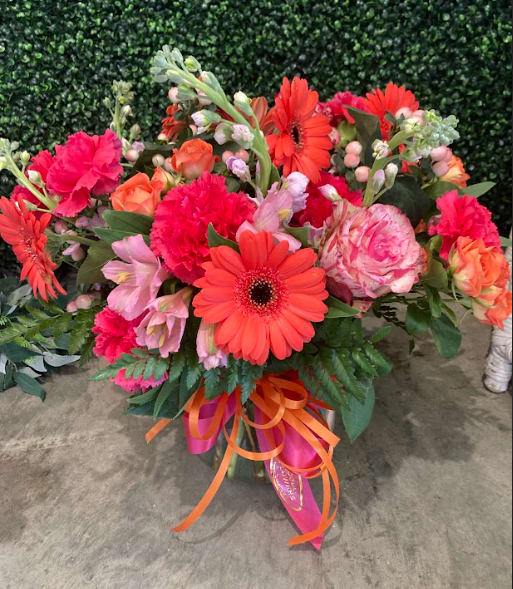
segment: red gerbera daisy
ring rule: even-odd
[[[379,117],[381,134],[383,140],[388,140],[390,136],[390,132],[393,124],[385,118],[386,114],[390,113],[395,116],[398,111],[403,108],[408,108],[412,112],[418,109],[419,104],[413,93],[402,86],[398,86],[392,83],[388,83],[384,92],[379,89],[373,89],[371,93],[367,93],[364,100],[364,104],[369,112]]]
[[[327,117],[321,114],[314,114],[318,103],[318,93],[308,89],[308,85],[306,80],[294,77],[292,83],[285,77],[279,93],[275,99],[275,105],[271,112],[274,123],[278,133],[265,136],[273,163],[277,166],[283,166],[283,175],[287,176],[294,171],[298,171],[304,174],[313,182],[318,182],[321,168],[327,168],[330,163],[330,151],[332,144],[329,135],[332,130]]]
[[[169,115],[162,120],[162,133],[165,134],[169,142],[176,139],[185,128],[186,124],[185,120],[179,120],[175,119],[175,114],[180,111],[179,107],[175,105],[169,105],[166,110],[166,114]]]
[[[0,197],[0,234],[3,240],[12,246],[13,251],[19,261],[23,266],[20,279],[27,279],[33,290],[35,296],[39,293],[44,300],[48,301],[48,294],[55,299],[57,295],[55,290],[63,294],[67,293],[58,282],[53,272],[56,266],[45,249],[47,238],[44,232],[50,221],[52,215],[44,213],[39,220],[31,211],[28,211],[22,199],[9,200],[5,197]]]
[[[314,329],[311,322],[321,322],[328,308],[322,301],[328,297],[324,270],[313,266],[318,257],[313,249],[306,248],[290,254],[286,240],[275,244],[270,233],[244,231],[239,240],[240,254],[225,245],[210,249],[212,261],[204,264],[206,275],[195,283],[201,290],[194,299],[195,315],[203,318],[206,323],[216,323],[215,343],[225,353],[232,353],[235,358],[242,358],[254,364],[264,365],[271,350],[277,359],[283,359],[291,355],[292,350],[301,351],[305,342],[309,342],[314,335]]]

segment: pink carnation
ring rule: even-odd
[[[68,137],[68,141],[64,146],[56,145],[56,155],[54,163],[48,172],[47,181],[47,189],[62,198],[55,210],[55,214],[72,217],[76,215],[90,204],[90,194],[100,195],[112,192],[117,186],[123,170],[120,164],[121,150],[121,142],[117,135],[108,129],[102,136],[90,136],[82,131]]]
[[[141,316],[131,321],[126,320],[118,313],[107,307],[95,316],[94,326],[91,331],[96,334],[95,343],[93,350],[94,354],[99,357],[105,357],[109,363],[113,362],[124,353],[129,353],[133,348],[137,347],[135,329],[139,324],[142,318]]]
[[[376,204],[368,208],[357,208],[345,201],[338,205],[329,223],[328,234],[319,252],[320,264],[326,271],[328,291],[348,302],[352,302],[353,297],[374,299],[389,292],[402,293],[409,292],[425,268],[425,252],[416,241],[413,227],[406,216],[397,208],[391,205]]]
[[[208,224],[212,223],[217,232],[227,238],[234,239],[238,228],[243,222],[252,218],[255,207],[243,192],[235,193],[228,192],[223,177],[204,172],[201,177],[190,184],[177,186],[168,192],[156,210],[150,238],[152,251],[164,260],[165,266],[182,281],[191,284],[205,273],[202,264],[209,259],[209,248],[207,238]]]
[[[459,236],[469,237],[473,240],[482,239],[486,246],[500,246],[500,236],[496,226],[491,219],[491,212],[478,202],[476,198],[468,195],[458,196],[457,190],[452,190],[437,199],[437,206],[441,215],[430,224],[429,235],[442,235],[442,243],[440,255],[443,259],[447,260],[452,246]]]
[[[306,201],[306,207],[295,215],[293,219],[294,223],[302,226],[309,222],[312,226],[317,228],[322,227],[325,220],[332,215],[335,204],[324,196],[321,191],[321,187],[328,185],[333,186],[339,196],[356,206],[362,206],[362,194],[359,190],[351,191],[344,177],[336,176],[321,170],[319,183],[315,184],[310,182],[307,187],[307,191],[308,197]]]
[[[44,150],[32,158],[31,163],[27,168],[25,174],[28,178],[28,171],[35,171],[39,173],[43,182],[46,183],[48,172],[54,162],[54,158],[49,151]],[[25,188],[18,185],[14,189],[11,195],[12,200],[19,198],[21,198],[40,207],[41,203],[32,192]],[[34,213],[38,219],[43,213],[36,212]],[[35,187],[41,192],[42,192],[39,188]]]
[[[353,107],[363,111],[369,112],[369,110],[365,103],[365,99],[362,97],[353,95],[350,91],[337,92],[332,99],[325,103],[319,103],[322,114],[328,117],[332,126],[338,125],[341,121],[346,120],[351,124],[355,124],[353,117],[348,113],[347,106]]]

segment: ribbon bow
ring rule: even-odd
[[[186,530],[201,516],[212,500],[222,483],[234,453],[252,461],[264,461],[270,479],[279,497],[294,521],[303,533],[290,539],[289,546],[310,542],[319,550],[321,546],[324,533],[334,520],[339,503],[339,483],[337,473],[332,461],[333,451],[339,440],[328,427],[318,409],[332,409],[329,405],[311,398],[308,392],[295,376],[286,378],[273,375],[266,375],[258,381],[249,399],[254,405],[255,421],[249,418],[242,404],[240,388],[236,388],[231,395],[225,393],[211,401],[206,400],[203,386],[194,394],[186,405],[183,419],[189,451],[196,454],[208,451],[214,444],[222,429],[227,442],[225,454],[209,487],[194,509],[173,531],[180,532]],[[242,421],[256,431],[260,452],[248,451],[237,444],[237,433]],[[321,476],[323,487],[323,505],[320,513],[307,480]],[[171,420],[166,419],[158,422],[145,436],[148,443]],[[330,515],[331,491],[331,481],[335,489],[336,505]],[[227,432],[225,425],[233,415],[234,419],[231,434]]]

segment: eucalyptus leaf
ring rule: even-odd
[[[15,379],[16,383],[25,393],[39,397],[43,402],[45,398],[45,392],[39,383],[33,377],[18,371],[15,375]]]

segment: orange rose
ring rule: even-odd
[[[453,246],[449,255],[450,270],[454,285],[463,293],[472,297],[477,297],[492,286],[504,287],[509,274],[508,266],[501,248],[494,246],[486,247],[482,239],[473,240],[469,237],[459,237]]]
[[[472,299],[472,310],[474,315],[481,323],[496,326],[502,329],[504,327],[503,322],[512,312],[512,293],[503,288],[493,286],[477,298]]]
[[[156,208],[160,201],[161,192],[165,189],[167,182],[164,171],[160,168],[156,168],[151,181],[145,173],[138,173],[118,187],[111,195],[112,204],[114,209],[120,211],[124,211],[147,215],[153,217]]]
[[[439,180],[452,183],[462,188],[467,186],[467,181],[471,178],[465,171],[462,160],[460,158],[453,155],[448,163],[449,168],[448,172],[439,178]]]
[[[178,172],[180,172],[185,179],[192,180],[200,177],[203,172],[207,171],[211,171],[215,161],[212,145],[200,139],[192,139],[183,143],[180,149],[174,149],[171,161],[172,167]]]

